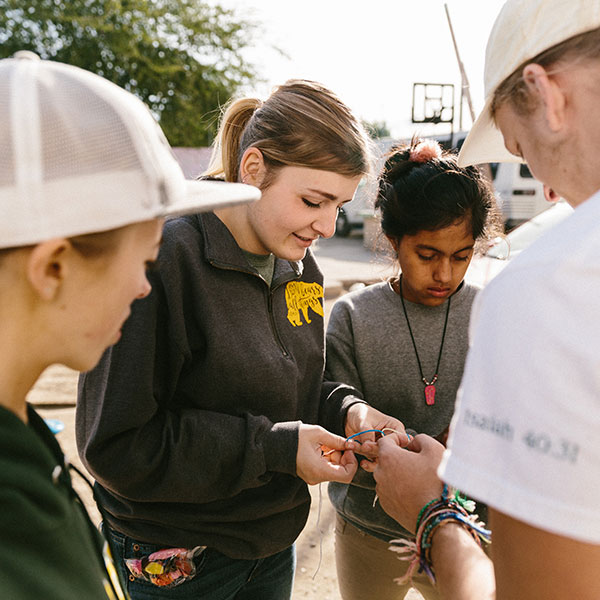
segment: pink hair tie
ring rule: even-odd
[[[442,150],[438,142],[434,140],[423,140],[418,143],[410,152],[409,158],[411,162],[425,163],[435,158],[440,158],[442,154]]]

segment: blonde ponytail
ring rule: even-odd
[[[234,182],[238,181],[238,168],[241,157],[239,153],[241,140],[244,130],[257,108],[263,104],[261,100],[253,98],[242,98],[231,102],[227,105],[223,114],[220,128],[214,143],[210,161],[207,169],[203,175],[209,177],[216,177],[223,178],[227,181]]]

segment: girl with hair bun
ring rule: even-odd
[[[380,211],[382,232],[393,248],[399,267],[399,275],[344,296],[334,304],[328,326],[326,379],[343,382],[357,388],[372,406],[400,419],[407,428],[445,440],[462,374],[468,346],[467,336],[471,307],[478,290],[463,280],[475,249],[501,232],[501,222],[491,189],[476,168],[459,168],[455,155],[442,150],[436,141],[413,138],[410,144],[398,147],[389,154],[379,180],[376,208]],[[383,511],[376,502],[375,485],[371,474],[360,468],[351,484],[335,482],[329,484],[329,496],[337,512],[336,535],[336,559],[340,589],[343,600],[403,598],[414,585],[427,600],[439,597],[426,575],[417,575],[399,587],[395,581],[408,566],[408,562],[400,562],[388,548],[390,540],[412,536]]]
[[[290,81],[276,88],[266,101],[246,97],[232,102],[224,114],[207,177],[249,184],[261,189],[262,197],[250,207],[232,206],[167,222],[156,267],[151,274],[153,293],[135,305],[120,342],[104,355],[98,367],[80,378],[77,435],[81,457],[96,480],[97,497],[107,516],[104,526],[116,546],[118,565],[128,578],[131,598],[176,598],[285,600],[291,596],[295,561],[294,542],[306,523],[311,499],[307,485],[328,480],[351,481],[358,464],[351,450],[359,445],[344,438],[366,429],[392,427],[403,432],[402,423],[368,406],[354,388],[324,382],[323,277],[309,248],[316,239],[333,235],[339,207],[350,201],[361,178],[369,172],[371,157],[364,131],[345,105],[327,89],[310,81]],[[187,568],[183,571],[174,557],[185,556]]]

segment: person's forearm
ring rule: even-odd
[[[457,524],[449,523],[436,530],[432,541],[431,558],[436,578],[436,585],[443,600],[493,600],[495,596],[495,583],[493,565],[482,549],[465,529]]]

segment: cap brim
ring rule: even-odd
[[[491,115],[491,105],[492,101],[490,98],[486,103],[481,113],[473,125],[463,144],[459,153],[458,162],[459,166],[464,167],[478,164],[498,162],[522,162],[520,158],[508,152],[504,144],[504,140],[502,134],[496,125]]]
[[[185,180],[186,196],[166,208],[164,216],[170,216],[198,212],[206,212],[230,206],[252,202],[258,200],[261,196],[261,192],[257,187],[245,184],[211,180]]]

